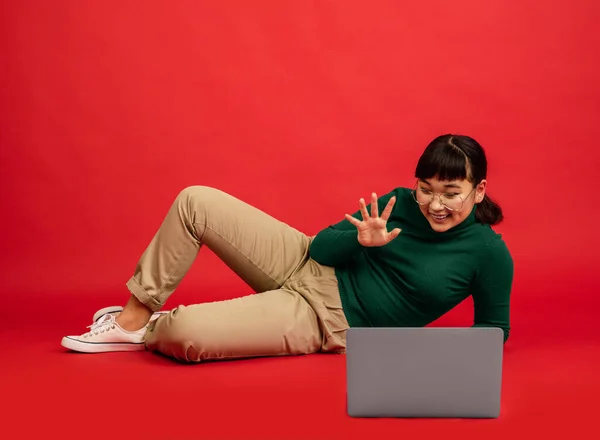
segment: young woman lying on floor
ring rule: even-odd
[[[471,295],[474,303],[474,326],[491,326],[503,329],[505,342],[509,335],[509,309],[514,263],[504,241],[490,227],[502,221],[502,210],[486,193],[487,160],[483,148],[469,136],[444,135],[432,140],[416,164],[414,188],[397,188],[380,197],[373,193],[368,206],[362,198],[356,213],[310,237],[226,193],[209,187],[195,186],[184,189],[176,198],[160,228],[143,254],[127,286],[131,295],[125,306],[108,307],[97,312],[87,334],[63,337],[62,345],[71,350],[88,353],[119,351],[153,350],[182,361],[193,362],[263,356],[297,355],[320,352],[344,353],[346,330],[350,327],[414,327],[428,325]],[[178,307],[168,312],[159,312],[185,276],[203,244],[209,248],[255,290],[256,294],[230,300]]]

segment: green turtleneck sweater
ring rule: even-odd
[[[388,230],[402,228],[400,235],[385,246],[367,248],[358,243],[356,227],[346,220],[330,226],[315,236],[310,248],[310,257],[321,264],[335,267],[344,312],[351,327],[420,327],[429,324],[470,296],[474,305],[474,326],[498,327],[504,330],[504,341],[508,339],[510,327],[509,320],[510,296],[513,278],[513,260],[502,238],[489,227],[476,221],[475,208],[463,222],[445,232],[435,232],[412,197],[410,188],[398,188],[378,199],[380,214],[394,194],[397,199],[388,223]],[[360,211],[352,215],[362,220]]]

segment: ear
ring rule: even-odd
[[[487,187],[487,182],[484,178],[477,186],[475,190],[475,202],[476,204],[481,203],[484,199]]]

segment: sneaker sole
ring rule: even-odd
[[[80,341],[69,337],[64,337],[62,340],[61,345],[66,348],[77,352],[86,353],[124,352],[145,351],[146,349],[144,342],[138,343],[93,343]]]

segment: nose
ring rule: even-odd
[[[430,205],[432,210],[435,211],[440,211],[444,209],[444,206],[441,201],[441,197],[437,197],[435,194],[432,201]]]

